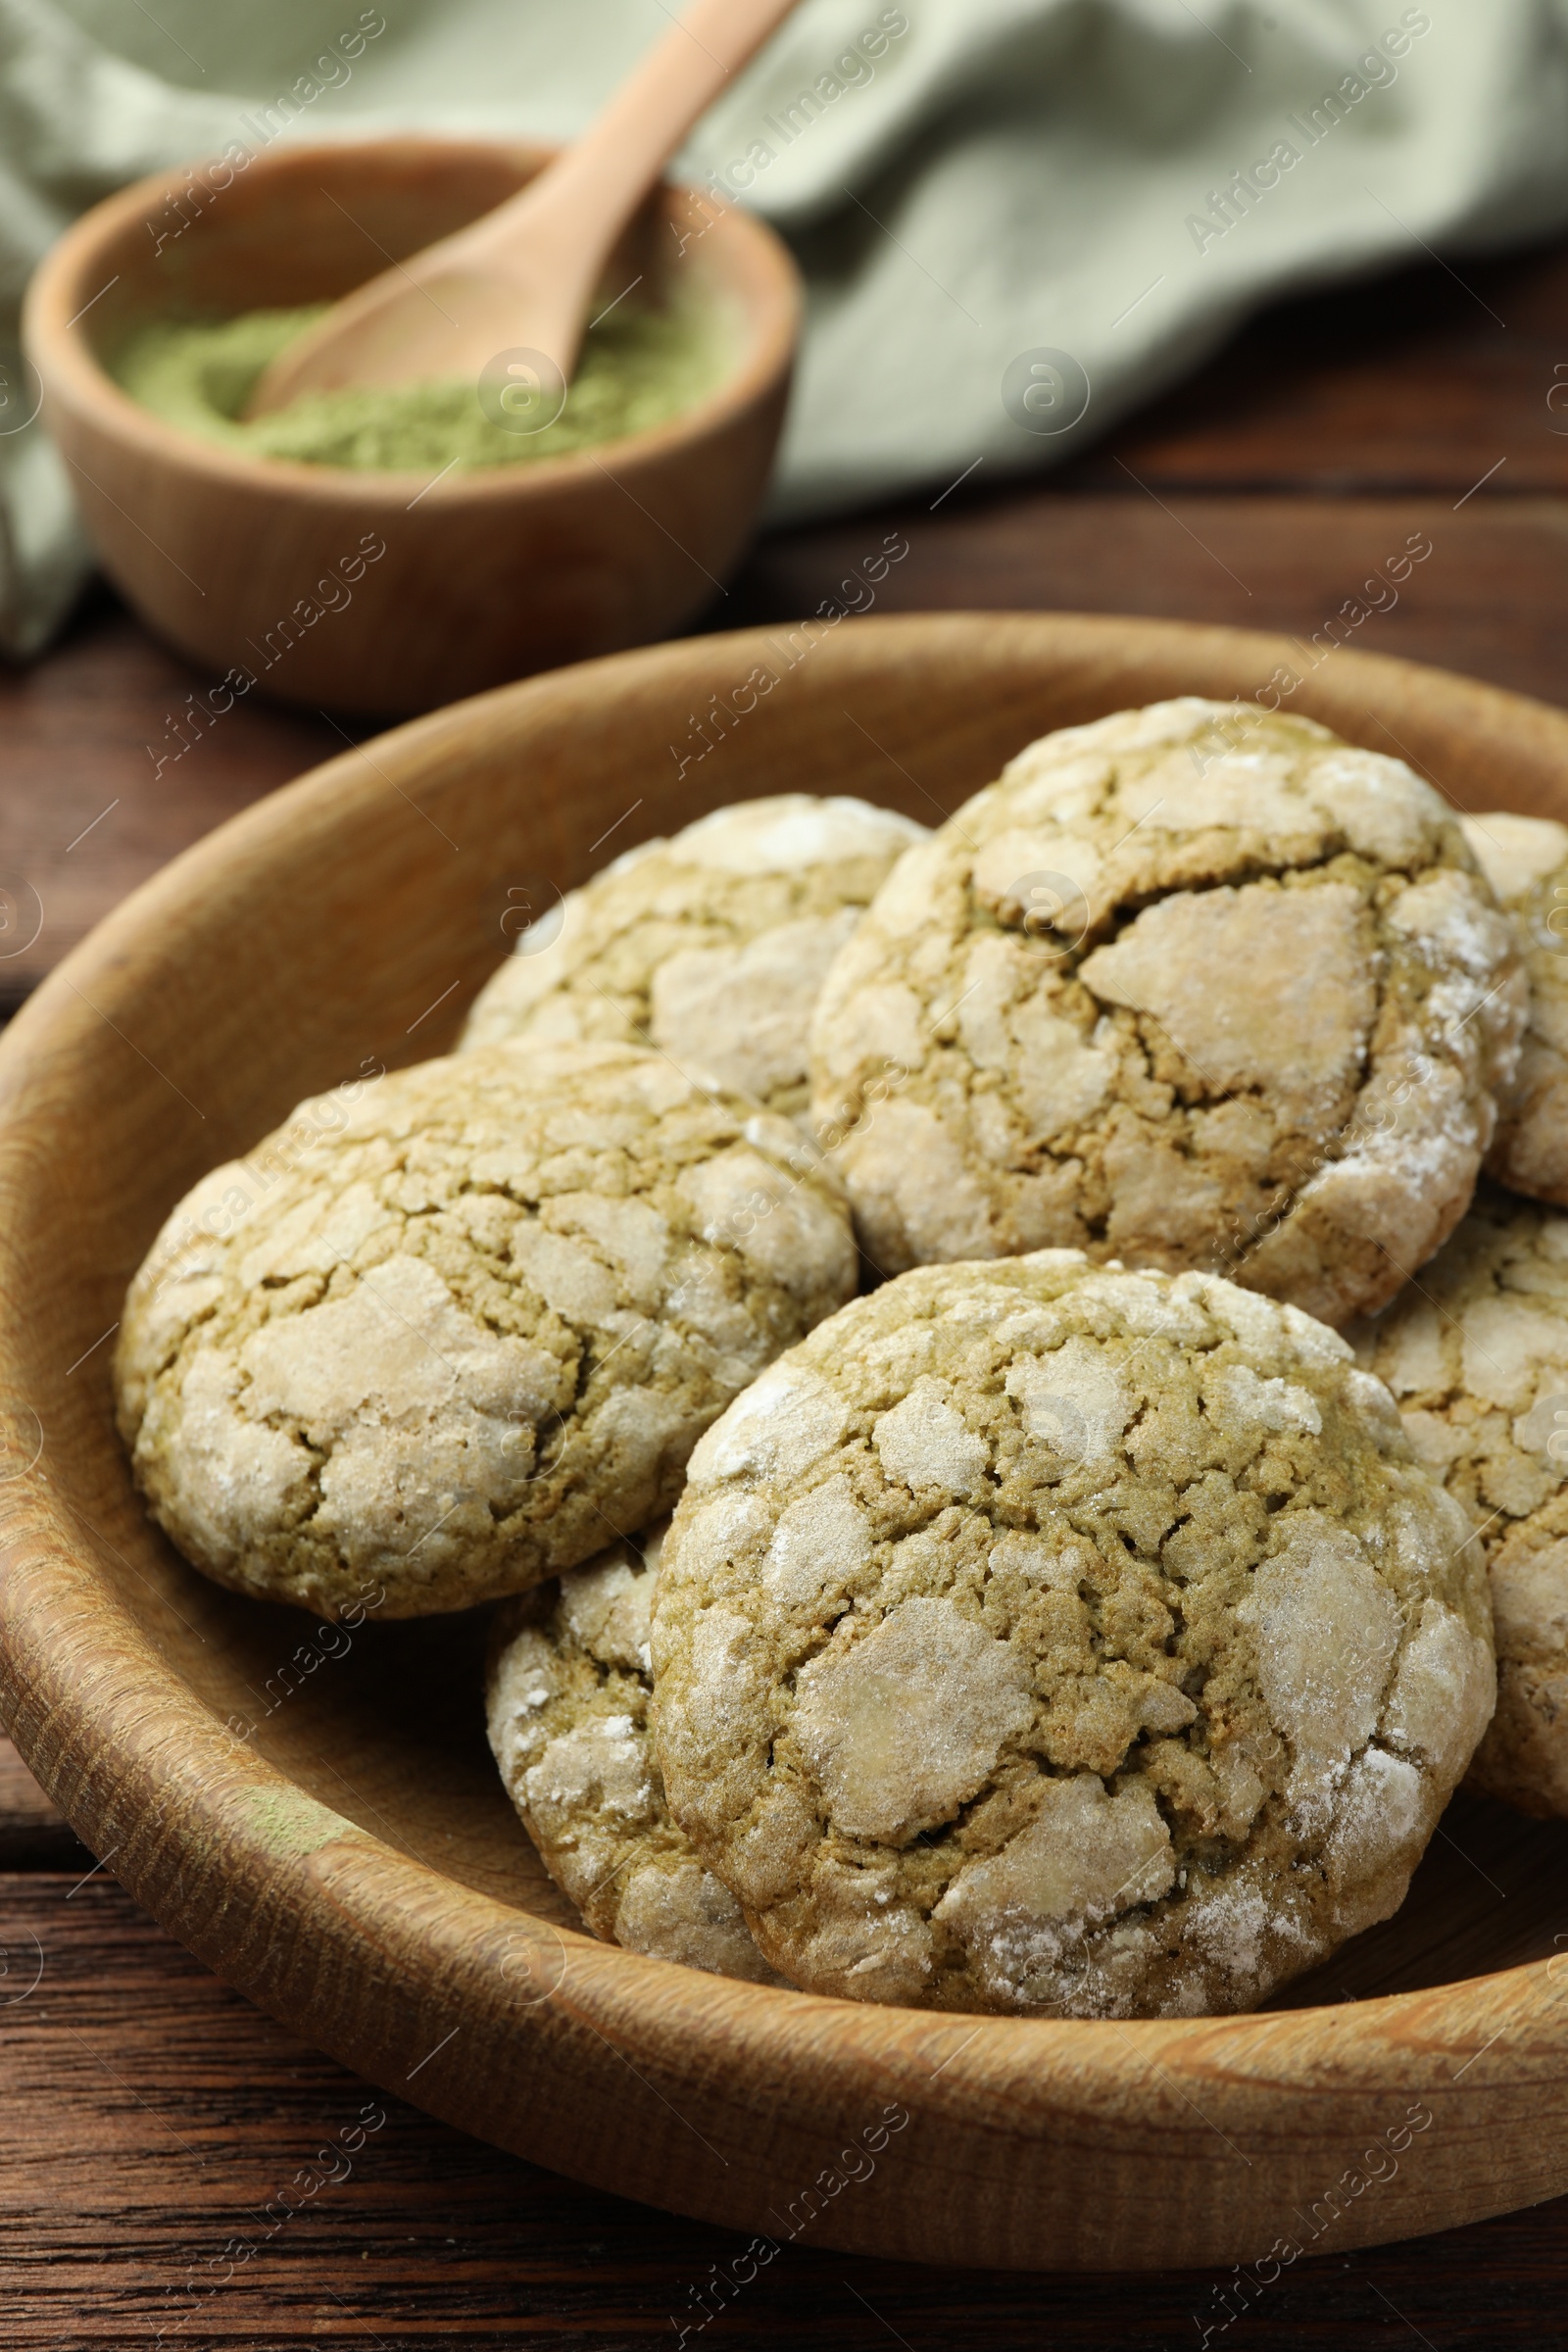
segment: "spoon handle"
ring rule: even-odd
[[[592,205],[606,222],[614,221],[606,242],[612,241],[696,122],[797,4],[797,0],[695,0],[624,80],[590,128],[541,178],[571,184],[574,201]]]
[[[513,263],[535,289],[550,284],[580,313],[617,237],[690,129],[760,45],[797,5],[797,0],[695,0],[624,80],[587,131],[514,198],[438,248],[446,263],[478,263],[505,271]],[[553,352],[568,374],[575,356],[575,334],[569,351]]]

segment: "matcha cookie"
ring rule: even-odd
[[[854,799],[790,794],[722,808],[667,840],[653,840],[627,853],[520,937],[514,956],[490,980],[469,1013],[464,1049],[520,1036],[645,1042],[791,1116],[803,1111],[807,1102],[808,1021],[823,976],[899,855],[927,831],[907,818]]]
[[[1495,1120],[1493,1088],[1511,1079],[1527,1003],[1518,948],[1445,804],[1400,761],[1346,746],[1315,723],[1185,699],[1046,736],[899,864],[825,982],[812,1030],[815,1133],[841,1157],[866,1254],[884,1270],[1065,1245],[1136,1264],[1219,1271],[1338,1324],[1388,1299],[1461,1216]]]
[[[1568,1207],[1568,826],[1549,820],[1497,812],[1459,821],[1470,847],[1516,928],[1529,978],[1531,1004],[1516,1079],[1499,1103],[1499,1124],[1487,1163],[1491,1172],[1512,1189]]]
[[[703,1865],[669,1816],[646,1733],[651,1684],[650,1618],[662,1523],[642,1540],[617,1543],[592,1563],[506,1604],[494,1627],[487,1695],[489,1740],[510,1795],[552,1877],[602,1939],[716,1974],[778,1983],[758,1951],[732,1895]]]
[[[836,1182],[796,1129],[741,1097],[703,1090],[658,1054],[633,1047],[508,1046],[425,1063],[301,1106],[287,1126],[200,1184],[171,1218],[127,1295],[115,1366],[121,1428],[153,1514],[186,1557],[221,1583],[333,1617],[378,1587],[387,1617],[453,1609],[518,1590],[592,1556],[618,1528],[643,1524],[674,1500],[695,1439],[762,1366],[855,1291],[854,1242]]]
[[[1133,1274],[1050,1250],[1017,1259],[918,1269],[850,1305],[765,1373],[701,1442],[665,1544],[654,1616],[655,1739],[671,1813],[741,1904],[763,1954],[801,1986],[850,1997],[935,2007],[1074,2016],[1186,2015],[1248,2007],[1393,1910],[1493,1711],[1494,1685],[1485,1563],[1463,1510],[1412,1457],[1388,1394],[1321,1323],[1209,1275]]]
[[[1530,1814],[1568,1815],[1568,1217],[1485,1188],[1441,1254],[1388,1310],[1348,1332],[1361,1362],[1383,1379],[1398,1403],[1411,1444],[1468,1511],[1489,1556],[1499,1685],[1496,1713],[1472,1765],[1471,1780]]]

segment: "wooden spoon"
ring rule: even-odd
[[[515,196],[470,224],[366,282],[276,357],[263,372],[242,411],[248,418],[267,415],[302,396],[355,384],[381,385],[473,376],[502,355],[542,355],[559,374],[561,395],[574,368],[589,308],[614,242],[689,130],[738,70],[792,10],[797,0],[696,0],[618,88],[589,130]]]

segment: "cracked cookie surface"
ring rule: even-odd
[[[646,1042],[792,1116],[807,1106],[808,1021],[823,976],[900,854],[927,830],[900,814],[857,800],[791,794],[721,808],[669,838],[647,842],[617,859],[521,936],[515,952],[486,985],[470,1011],[460,1050],[520,1036]]]
[[[1459,820],[1465,837],[1514,925],[1525,959],[1530,989],[1530,1013],[1515,1080],[1499,1101],[1498,1128],[1487,1159],[1489,1171],[1513,1190],[1568,1207],[1568,827],[1555,821],[1496,812]]]
[[[812,1025],[813,1126],[844,1167],[866,1253],[883,1270],[1065,1245],[1129,1263],[1218,1271],[1338,1324],[1393,1296],[1407,1269],[1433,1253],[1462,1213],[1494,1124],[1494,1088],[1511,1079],[1527,1003],[1518,948],[1445,804],[1400,761],[1347,746],[1315,723],[1190,699],[1125,712],[1041,739],[897,866],[825,981]]]
[[[1361,1362],[1384,1381],[1399,1406],[1412,1446],[1469,1512],[1488,1555],[1494,1616],[1498,1689],[1496,1711],[1471,1766],[1471,1781],[1537,1817],[1568,1814],[1568,1216],[1485,1187],[1444,1250],[1390,1308],[1347,1332]]]
[[[1393,1909],[1491,1715],[1494,1687],[1485,1562],[1462,1509],[1413,1458],[1388,1395],[1321,1323],[1217,1278],[1095,1268],[1075,1251],[914,1270],[845,1308],[763,1375],[700,1443],[664,1546],[654,1618],[655,1743],[672,1815],[738,1899],[762,1952],[799,1985],[851,1997],[948,2008],[1079,2016],[1192,2014],[1248,2007]]]
[[[699,1088],[658,1054],[631,1047],[531,1045],[434,1060],[301,1105],[285,1127],[198,1185],[169,1220],[127,1294],[115,1368],[120,1426],[153,1514],[185,1556],[224,1585],[335,1616],[379,1584],[387,1617],[453,1609],[520,1590],[602,1549],[608,1528],[645,1524],[676,1498],[692,1444],[756,1373],[854,1292],[858,1262],[839,1185],[796,1128],[740,1096]]]
[[[664,1524],[640,1539],[618,1542],[590,1563],[505,1604],[493,1630],[487,1689],[488,1738],[507,1789],[551,1876],[601,1939],[717,1974],[768,1983],[781,1982],[762,1959],[728,1889],[707,1870],[669,1815],[646,1730],[651,1689],[651,1606]]]

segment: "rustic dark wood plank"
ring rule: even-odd
[[[106,591],[96,591],[46,661],[0,675],[0,1011],[9,1010],[112,905],[212,826],[342,745],[327,721],[248,699],[203,729],[190,715],[189,698],[211,683],[148,634]]]
[[[1560,324],[1568,295],[1568,249],[1559,242],[1538,252],[1493,260],[1456,257],[1274,307],[1251,323],[1207,367],[1124,423],[1062,477],[1075,485],[1125,486],[1118,460],[1160,488],[1296,489],[1339,494],[1448,488],[1455,497],[1499,458],[1507,461],[1495,483],[1500,493],[1568,489],[1568,381]]]
[[[1562,654],[1563,613],[1568,610],[1568,530],[1561,501],[1478,496],[1457,507],[1446,494],[1397,499],[1081,492],[1013,485],[926,507],[913,506],[763,541],[724,609],[725,626],[814,611],[826,598],[883,612],[933,609],[1067,610],[1149,614],[1298,633],[1307,663],[1333,644],[1330,623],[1357,648],[1445,665],[1557,702],[1568,688]],[[891,532],[909,551],[874,585],[863,568]],[[1412,545],[1430,550],[1397,579],[1401,553]],[[1487,442],[1475,452],[1477,472],[1493,452]]]
[[[146,2344],[292,2348],[310,2342],[379,2343],[388,2352],[433,2352],[457,2338],[554,2352],[554,2348],[686,2342],[815,2345],[850,2352],[895,2339],[919,2352],[1188,2346],[1208,2327],[1227,2352],[1309,2345],[1363,2352],[1418,2334],[1436,2347],[1544,2345],[1568,2276],[1567,2202],[1436,2239],[1340,2257],[1325,2222],[1321,2249],[1269,2279],[1229,2280],[1203,2273],[1038,2278],[862,2261],[811,2246],[808,2231],[737,2288],[733,2270],[748,2241],[587,2190],[461,2136],[300,2045],[172,1946],[104,1873],[79,1887],[65,1875],[0,1879],[0,2018],[6,2060],[0,2075],[0,2258],[7,2348]],[[287,2216],[278,2200],[293,2184],[299,2210]]]

